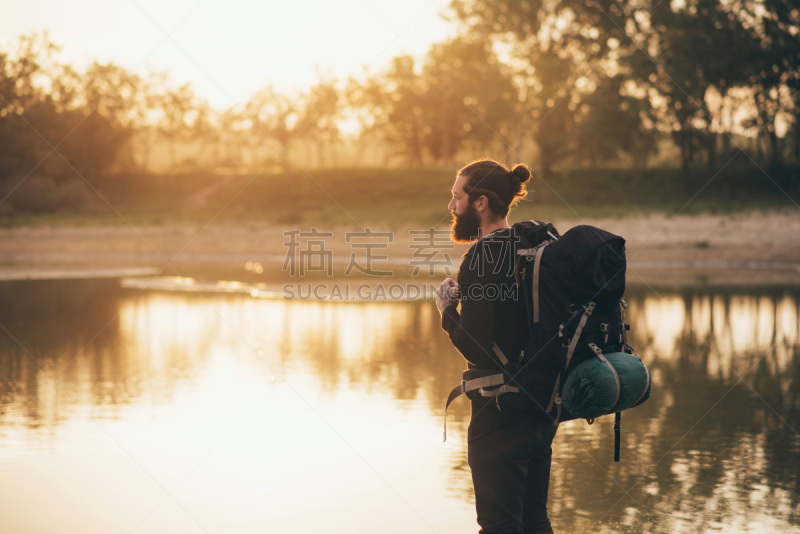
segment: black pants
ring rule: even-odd
[[[473,418],[470,424],[468,444],[468,459],[472,474],[475,495],[478,522],[481,527],[481,534],[516,534],[553,533],[547,514],[547,503],[552,450],[551,445],[557,429],[552,424],[537,421],[524,412],[498,413],[494,406],[484,406],[477,412],[473,403]]]

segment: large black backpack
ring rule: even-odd
[[[539,221],[533,221],[535,229],[522,235],[516,247],[515,280],[521,299],[521,313],[527,314],[528,340],[521,356],[510,360],[493,345],[501,370],[469,369],[464,372],[462,383],[451,391],[445,408],[463,392],[470,397],[494,397],[498,410],[531,410],[535,417],[554,423],[585,417],[591,424],[596,416],[615,413],[615,462],[619,459],[620,412],[644,402],[650,395],[650,374],[628,342],[624,300],[626,263],[624,239],[601,229],[588,225],[576,226],[560,236],[552,225]],[[601,373],[614,378],[610,384],[593,384],[599,364]],[[566,400],[571,400],[575,415],[565,408]],[[566,384],[569,395],[564,398]],[[599,404],[593,403],[595,393]]]

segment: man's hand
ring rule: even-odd
[[[436,296],[435,297],[437,308],[442,315],[444,310],[451,305],[456,305],[459,299],[458,294],[458,284],[450,278],[446,278],[440,285],[436,292]]]

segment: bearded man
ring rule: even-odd
[[[457,174],[448,208],[452,214],[451,239],[457,242],[473,242],[472,246],[464,256],[456,280],[446,278],[437,291],[437,306],[442,316],[442,326],[453,344],[467,361],[469,370],[498,370],[508,359],[521,358],[528,338],[525,311],[514,282],[514,263],[516,246],[524,239],[531,237],[542,224],[531,221],[510,226],[507,219],[510,208],[526,195],[525,184],[531,176],[527,166],[521,163],[510,170],[494,160],[477,160],[462,168]],[[552,533],[547,508],[552,441],[557,431],[551,420],[534,412],[519,410],[502,410],[496,398],[472,395],[471,400],[471,417],[468,432],[468,459],[472,475],[478,522],[481,534],[532,533]],[[543,376],[545,383],[553,377]]]

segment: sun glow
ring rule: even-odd
[[[270,84],[284,91],[302,90],[312,85],[322,72],[343,79],[361,74],[365,70],[385,67],[392,57],[401,54],[424,55],[431,44],[456,33],[454,26],[439,16],[450,2],[446,0],[395,2],[326,2],[321,0],[300,2],[192,1],[159,2],[152,0],[101,3],[79,0],[66,3],[55,0],[12,1],[4,4],[4,16],[0,21],[0,41],[9,42],[24,33],[47,31],[54,42],[62,46],[62,57],[82,69],[94,60],[117,63],[140,74],[149,71],[166,71],[177,85],[190,82],[197,93],[215,108],[227,108],[244,102],[258,90]]]

